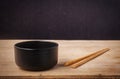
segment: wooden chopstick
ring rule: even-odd
[[[64,65],[66,66],[70,65],[70,67],[75,68],[76,68],[81,65],[86,63],[87,62],[91,60],[104,53],[108,51],[109,50],[111,49],[108,48],[104,48],[106,49],[103,49],[94,53],[81,58],[76,59],[71,61],[66,62]]]
[[[89,57],[99,52],[96,52],[89,55],[85,56],[84,57],[71,60],[65,63],[64,66],[68,66],[73,64],[84,59]]]

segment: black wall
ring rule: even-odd
[[[24,39],[22,38],[27,39],[31,38],[34,39],[120,39],[120,0],[0,0],[0,39],[17,39],[19,38]]]

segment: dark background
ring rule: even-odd
[[[96,39],[106,39],[104,40],[111,39],[115,39],[119,40],[120,38],[120,0],[0,0],[0,39],[91,39],[95,40]]]

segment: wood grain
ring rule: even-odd
[[[55,67],[51,69],[46,71],[42,71],[36,72],[22,70],[15,64],[14,59],[14,49],[13,47],[15,43],[22,41],[27,41],[25,40],[0,40],[0,76],[1,78],[6,77],[8,78],[15,77],[13,78],[20,77],[21,79],[26,78],[33,78],[37,79],[42,78],[52,78],[50,79],[59,78],[73,78],[71,79],[78,78],[98,78],[120,78],[120,41],[118,40],[115,41],[111,40],[102,41],[100,40],[97,41],[93,40],[48,40],[51,41],[58,42],[59,44],[59,59],[58,63]],[[99,57],[94,60],[91,61],[87,63],[76,69],[73,69],[69,67],[64,66],[64,63],[69,60],[75,59],[76,58],[85,56],[89,54],[92,52],[96,51],[100,49],[107,48],[105,47],[112,49],[108,52],[110,53],[106,53]]]

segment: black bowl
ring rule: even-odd
[[[25,42],[21,42],[14,45],[15,51],[15,61],[18,66],[23,69],[28,70],[38,71],[51,69],[53,67],[57,64],[58,58],[58,44],[53,42],[39,41],[27,41]]]

